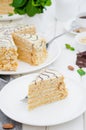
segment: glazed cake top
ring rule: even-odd
[[[12,25],[8,26],[10,25],[6,25],[4,26],[0,26],[0,34],[6,35],[10,35],[10,34],[19,32],[25,30],[29,30],[34,28],[34,29],[36,28],[32,25],[18,25],[20,26],[16,25]]]
[[[45,80],[53,78],[63,77],[60,73],[55,70],[51,69],[43,69],[36,78],[33,82],[33,83],[43,80]]]
[[[2,35],[0,35],[0,48],[4,47],[9,48],[13,48],[17,49],[17,48],[14,43],[11,35],[6,36]]]
[[[46,44],[45,40],[36,34],[32,35],[33,34],[17,34],[18,36],[24,40],[25,40],[30,44],[31,42],[31,47],[34,46],[34,47],[39,49],[40,47],[41,49],[42,45],[46,45]]]

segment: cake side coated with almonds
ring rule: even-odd
[[[17,48],[14,43],[12,38],[10,34],[9,36],[0,35],[0,70],[4,70],[8,71],[11,70],[16,71],[18,65],[17,56],[18,58]]]

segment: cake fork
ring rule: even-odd
[[[46,43],[46,48],[48,48],[51,43],[53,43],[54,40],[64,35],[69,33],[70,32],[79,28],[80,27],[75,20],[73,21],[72,21],[71,25],[69,26],[71,26],[69,30],[62,33],[58,35],[57,35],[51,39],[51,40]]]
[[[24,98],[19,101],[26,103],[28,100],[28,96],[25,96]]]

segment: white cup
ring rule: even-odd
[[[76,19],[77,25],[78,23],[81,27],[85,27],[86,29],[86,12],[81,12],[83,13],[78,14],[76,18]]]

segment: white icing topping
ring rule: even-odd
[[[42,80],[50,79],[56,77],[57,78],[63,75],[60,74],[60,73],[54,70],[48,69],[44,69],[44,70],[40,72],[40,74],[36,77],[35,81],[32,82],[36,82]]]
[[[18,34],[19,36],[24,38],[32,42],[33,42],[33,45],[37,40],[38,42],[39,36],[37,35],[25,34]]]
[[[44,41],[45,44],[45,41],[42,40],[41,37],[36,34],[33,35],[29,34],[18,34],[19,37],[24,39],[30,42],[32,45],[33,46],[39,49],[42,47]]]
[[[12,36],[10,35],[6,36],[2,35],[0,35],[0,47],[13,48],[17,49],[12,39]]]
[[[16,25],[12,26],[14,25],[8,26],[10,25],[4,25],[6,26],[1,26],[0,29],[0,33],[4,35],[8,35],[12,33],[12,32],[21,31],[24,29],[32,28],[34,26],[24,25],[19,25],[21,26]]]

